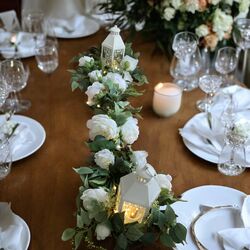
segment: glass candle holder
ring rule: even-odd
[[[173,115],[174,114],[180,109],[182,96],[182,90],[178,85],[171,83],[160,83],[155,86],[154,90],[153,103],[153,108],[154,112],[160,116],[164,117],[168,117]]]

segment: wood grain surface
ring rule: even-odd
[[[26,88],[23,92],[23,97],[31,100],[32,106],[30,110],[23,114],[40,122],[46,130],[46,140],[42,148],[31,156],[20,161],[13,163],[12,172],[8,177],[0,182],[0,201],[11,202],[13,211],[22,217],[30,227],[31,233],[31,243],[29,249],[34,250],[42,250],[71,249],[69,242],[61,242],[61,234],[65,228],[75,226],[75,218],[73,214],[75,210],[75,200],[80,182],[80,177],[71,169],[85,164],[90,152],[83,142],[88,139],[88,131],[86,127],[86,121],[91,117],[92,113],[85,103],[86,99],[85,95],[79,91],[72,93],[69,82],[71,77],[67,71],[70,67],[69,62],[72,57],[94,45],[99,45],[107,35],[106,31],[102,30],[87,38],[67,40],[59,40],[59,68],[49,76],[38,70],[34,57],[22,60],[30,66],[31,74]],[[154,55],[154,45],[150,43],[142,43],[139,38],[134,44],[133,49],[141,52],[140,65],[149,79],[144,96],[132,101],[134,105],[143,106],[142,115],[144,119],[139,121],[140,131],[140,136],[137,142],[133,145],[133,149],[149,151],[148,161],[160,172],[170,173],[173,177],[173,189],[177,195],[191,188],[203,185],[213,184],[227,186],[238,189],[250,194],[250,170],[237,177],[226,177],[219,173],[216,165],[205,161],[192,154],[184,145],[178,131],[192,116],[198,112],[195,107],[196,101],[204,95],[199,89],[184,93],[180,112],[169,118],[160,118],[153,113],[152,104],[153,88],[159,82],[172,81],[169,72],[169,64],[166,58],[160,53]],[[158,249],[165,249],[159,245]]]

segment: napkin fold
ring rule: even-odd
[[[85,24],[86,26],[86,17],[84,16],[77,15],[70,18],[66,19],[50,18],[49,21],[52,26],[54,30],[55,34],[70,34],[76,31],[80,28],[82,29]],[[88,29],[88,27],[84,27],[87,29]]]
[[[225,250],[243,250],[244,248],[249,249],[250,249],[250,195],[248,195],[244,200],[241,212],[241,218],[245,227],[246,228],[231,228],[219,231],[218,234],[219,236],[222,240],[223,246]]]
[[[208,153],[219,155],[222,149],[224,143],[223,138],[224,130],[223,132],[223,127],[218,119],[214,116],[211,120],[211,129],[207,118],[205,113],[203,114],[198,114],[200,117],[200,119],[195,119],[194,122],[180,130],[179,131],[182,137],[195,147],[199,148]],[[202,117],[200,116],[203,115]]]
[[[25,32],[18,32],[17,34],[13,34],[9,32],[1,32],[0,35],[0,51],[2,55],[6,58],[10,58],[13,57],[15,53],[19,55],[18,56],[22,57],[31,56],[35,54],[35,42],[33,38],[33,34]],[[17,51],[15,52],[15,47],[12,43],[11,45],[11,40],[13,36],[17,36],[15,37],[16,41]]]
[[[23,124],[19,124],[19,125],[10,139],[11,151],[13,155],[19,151],[22,148],[29,146],[34,140],[34,136],[31,134],[29,129],[27,125]]]
[[[225,105],[228,101],[229,94],[230,95],[231,95],[236,107],[236,111],[242,111],[248,109],[250,109],[250,90],[246,88],[242,87],[238,85],[234,85],[221,89],[221,91],[215,96],[214,101],[213,108],[212,106],[211,111],[212,113],[216,112],[216,113],[224,111]]]
[[[23,250],[20,243],[21,239],[21,235],[23,228],[22,224],[19,224],[17,220],[15,220],[15,215],[12,211],[9,204],[5,202],[0,202],[0,248],[11,250]]]

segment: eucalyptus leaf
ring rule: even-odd
[[[138,240],[143,236],[143,232],[139,229],[138,224],[134,224],[134,225],[129,226],[127,232],[126,231],[126,236],[129,240],[133,241],[137,241]]]
[[[81,231],[79,232],[75,235],[74,241],[75,245],[75,250],[78,249],[83,238],[83,232]]]
[[[118,234],[123,232],[124,230],[124,214],[116,213],[112,216],[111,221],[111,222],[115,232],[118,233]]]
[[[83,175],[92,174],[93,172],[93,170],[91,168],[87,167],[82,167],[78,168],[73,168],[75,172],[81,175]]]
[[[117,245],[118,245],[120,249],[125,250],[127,249],[128,243],[126,236],[122,233],[118,236],[117,241]]]
[[[76,232],[74,228],[68,228],[66,229],[65,229],[61,237],[62,240],[65,241],[69,240],[73,238]]]
[[[174,211],[171,206],[167,205],[167,206],[164,213],[165,213],[167,221],[170,225],[174,223],[175,223],[176,219],[176,215]]]
[[[165,246],[171,248],[175,247],[175,244],[172,238],[166,233],[162,233],[160,237],[160,242]]]

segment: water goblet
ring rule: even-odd
[[[11,98],[7,99],[5,103],[2,108],[3,110],[8,112],[12,114],[16,112],[19,112],[27,109],[27,107],[22,106],[20,103],[17,94],[18,90],[19,91],[25,87],[27,83],[28,73],[25,69],[21,61],[14,59],[7,59],[0,63],[0,69],[2,77],[2,81],[7,85],[12,96]]]
[[[37,64],[39,69],[45,73],[49,74],[56,70],[56,67],[57,69],[59,63],[58,60],[58,55],[57,44],[54,40],[47,38],[43,39],[42,39],[38,42],[37,42],[35,51]]]
[[[223,87],[229,86],[230,84],[228,76],[228,74],[234,71],[237,65],[238,60],[238,56],[235,48],[231,47],[224,47],[220,49],[219,48],[215,61],[215,67],[216,71],[223,75],[224,80]]]
[[[0,180],[4,179],[10,172],[11,168],[12,161],[11,154],[10,146],[8,140],[4,137],[5,136],[0,134]]]
[[[245,171],[245,168],[247,164],[246,161],[246,151],[245,146],[247,139],[248,138],[236,132],[234,127],[230,127],[232,128],[227,129],[225,136],[225,142],[221,153],[219,157],[218,168],[219,172],[220,172],[225,175],[232,176],[236,176],[240,174]]]
[[[199,87],[202,91],[206,93],[206,99],[197,101],[196,105],[198,109],[199,110],[203,112],[209,112],[211,107],[213,103],[213,98],[215,94],[220,87],[222,83],[222,80],[220,76],[216,75],[209,74],[207,75],[203,75],[199,80]]]

